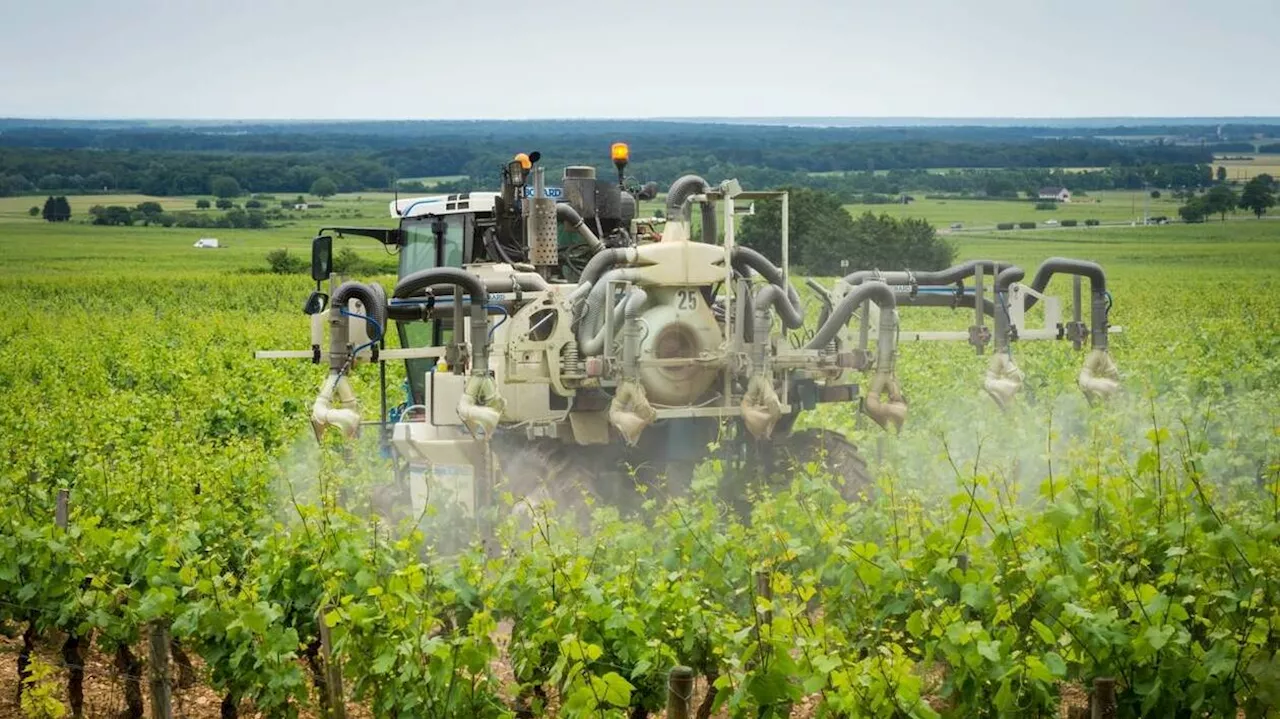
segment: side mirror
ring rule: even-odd
[[[321,313],[326,309],[329,299],[327,295],[317,290],[312,292],[304,304],[303,309],[303,313],[307,315],[312,315]]]
[[[333,238],[329,236],[318,236],[312,240],[311,271],[312,280],[320,283],[329,277],[332,271],[332,248]]]

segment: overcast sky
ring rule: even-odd
[[[1280,115],[1280,96],[1273,87],[1279,64],[1280,0],[1055,0],[663,0],[620,2],[609,0],[452,0],[0,0],[0,117],[351,118],[396,119],[577,117],[808,116],[1036,117]]]

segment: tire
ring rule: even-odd
[[[793,433],[783,440],[781,449],[788,457],[792,466],[798,469],[808,463],[816,461],[821,469],[837,481],[840,493],[847,500],[862,500],[874,487],[874,480],[867,464],[856,446],[840,433],[821,429],[808,429]]]
[[[788,487],[796,474],[807,472],[810,463],[816,463],[819,473],[828,475],[845,501],[862,501],[874,487],[874,481],[867,465],[855,446],[840,433],[821,429],[806,429],[764,442],[751,442],[746,449],[746,461],[738,464],[747,484],[769,491],[780,491]],[[730,482],[735,493],[745,493],[741,482]],[[745,500],[745,495],[728,498],[740,504]]]
[[[558,515],[576,515],[580,519],[585,519],[594,505],[619,503],[617,481],[608,481],[616,472],[616,460],[611,471],[607,463],[613,452],[601,451],[609,449],[570,445],[554,440],[537,440],[498,450],[498,460],[501,471],[501,483],[497,490],[499,496],[504,492],[510,492],[516,503],[515,513],[532,516],[540,507],[552,503]]]

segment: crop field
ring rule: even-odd
[[[351,717],[661,716],[672,665],[691,666],[702,717],[1065,717],[1082,707],[1095,679],[1114,679],[1121,717],[1280,717],[1280,226],[1266,221],[953,234],[959,259],[1008,259],[1031,271],[1049,256],[1102,262],[1114,304],[1112,348],[1125,391],[1109,403],[1090,405],[1075,387],[1084,354],[1064,342],[1015,342],[1012,352],[1027,378],[1017,404],[1001,412],[980,389],[988,360],[966,344],[903,343],[896,363],[911,412],[901,433],[884,432],[849,406],[827,406],[802,417],[802,424],[846,431],[869,461],[878,485],[847,503],[814,464],[755,495],[745,516],[720,497],[721,463],[700,465],[690,497],[669,500],[661,486],[647,488],[638,514],[599,506],[588,529],[546,510],[519,521],[515,512],[482,544],[427,518],[385,517],[373,510],[390,475],[370,431],[351,449],[314,440],[307,416],[324,371],[304,361],[256,361],[253,350],[307,346],[306,276],[269,274],[264,257],[273,248],[304,254],[315,226],[339,217],[386,224],[384,196],[369,194],[334,197],[270,230],[216,230],[226,249],[192,249],[203,230],[52,224],[24,215],[36,197],[0,201],[0,407],[0,716],[60,716],[82,698],[84,716],[142,716],[149,691],[148,639],[161,627],[172,640],[178,716],[322,717],[340,683]],[[1041,218],[1130,219],[1129,197],[1099,192],[1102,203],[1040,213],[1027,203],[927,201],[866,209],[976,225]],[[970,312],[905,308],[902,327],[967,327]],[[375,371],[363,367],[353,378],[368,416],[377,405]],[[372,259],[383,252],[372,240],[342,241]],[[64,529],[54,520],[60,489],[70,498]],[[76,219],[104,197],[71,198]],[[15,701],[19,672],[29,674],[22,709]],[[337,671],[322,667],[324,633]],[[1058,279],[1049,290],[1069,297],[1070,282]]]
[[[1247,156],[1233,154],[1229,156],[1216,159],[1214,163],[1215,174],[1220,166],[1226,168],[1228,180],[1236,182],[1246,182],[1259,174],[1268,174],[1274,177],[1280,177],[1280,155],[1272,154],[1262,154]],[[1237,159],[1242,157],[1246,159]]]

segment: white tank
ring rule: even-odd
[[[695,403],[708,390],[719,374],[718,369],[697,363],[698,359],[710,360],[724,341],[721,330],[699,287],[649,287],[649,307],[641,313],[641,340],[639,348],[639,377],[651,402],[659,404],[678,406]],[[652,364],[665,360],[673,361],[667,366]]]

